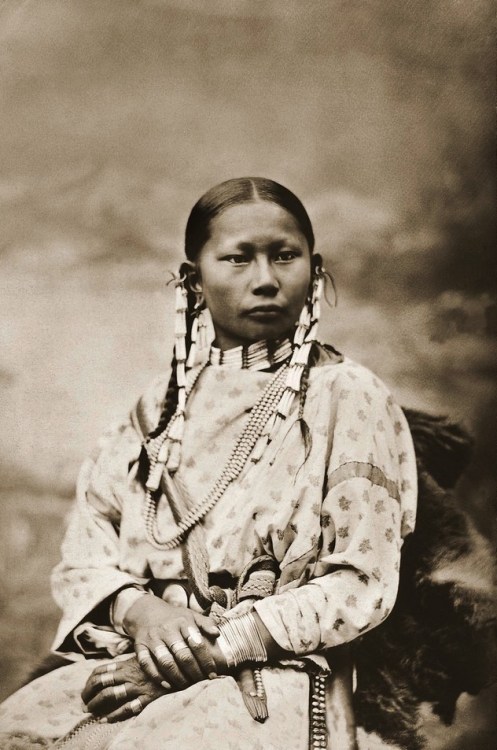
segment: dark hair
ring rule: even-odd
[[[196,261],[203,247],[210,237],[210,222],[228,208],[245,203],[260,201],[266,201],[278,205],[292,215],[305,238],[312,254],[315,242],[312,225],[306,210],[296,195],[282,185],[270,179],[259,177],[242,177],[228,180],[217,185],[206,192],[197,202],[192,209],[186,225],[185,238],[185,255],[191,261]]]
[[[305,238],[312,254],[314,249],[315,241],[312,225],[306,209],[296,195],[282,185],[270,179],[259,177],[242,177],[228,180],[216,185],[205,193],[192,208],[187,222],[185,234],[185,255],[189,261],[195,262],[210,236],[210,222],[230,207],[250,202],[265,201],[276,204],[292,215]],[[150,438],[159,435],[165,428],[176,410],[177,402],[176,361],[174,354],[171,365],[172,370],[162,411],[157,427],[150,434]],[[187,319],[186,346],[189,347],[195,300],[195,295],[187,282]],[[188,269],[181,265],[180,274],[188,277]],[[313,259],[318,262],[318,255]],[[146,461],[146,454],[141,458]]]

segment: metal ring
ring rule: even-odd
[[[190,626],[188,629],[187,643],[191,641],[197,646],[201,645],[203,641],[202,633],[196,628]]]
[[[165,645],[161,644],[153,651],[154,654],[157,659],[161,659],[164,656],[169,655],[169,651],[167,647]]]
[[[113,673],[111,672],[106,672],[100,675],[100,680],[103,687],[109,687],[114,685],[115,683],[115,678]]]
[[[113,686],[113,690],[116,700],[124,699],[127,698],[127,690],[126,685],[124,683],[117,685]]]
[[[105,670],[107,673],[111,673],[116,671],[117,669],[117,664],[114,662],[110,662],[112,663],[107,664],[105,668]]]
[[[138,714],[143,710],[143,706],[141,702],[140,698],[136,698],[131,701],[130,701],[128,705],[134,715]]]
[[[189,648],[187,644],[184,640],[178,640],[170,645],[169,647],[169,651],[174,655],[180,651]]]

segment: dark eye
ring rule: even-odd
[[[239,265],[247,263],[248,261],[246,256],[242,254],[231,254],[223,257],[223,260],[227,261],[232,264],[235,265]]]
[[[276,255],[275,260],[278,262],[288,262],[293,260],[298,257],[298,253],[294,250],[280,250]]]

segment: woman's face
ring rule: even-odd
[[[213,219],[210,225],[210,238],[202,249],[196,267],[195,281],[198,289],[202,291],[213,321],[217,346],[224,350],[263,339],[275,339],[290,335],[305,302],[311,280],[311,253],[307,242],[292,215],[276,204],[263,201],[237,205],[229,208]]]

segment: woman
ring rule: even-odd
[[[192,209],[186,228],[185,257],[176,286],[175,352],[169,381],[159,378],[129,417],[102,438],[98,454],[84,464],[78,484],[78,495],[53,581],[53,593],[64,614],[53,647],[75,661],[25,686],[1,706],[2,731],[27,743],[31,740],[68,748],[215,748],[354,748],[356,743],[350,707],[351,675],[345,645],[381,623],[393,608],[397,592],[401,539],[413,529],[416,500],[416,467],[412,442],[405,416],[383,384],[366,369],[316,341],[323,273],[308,215],[300,201],[283,186],[261,177],[230,180],[209,190]],[[201,348],[204,308],[210,313],[216,339],[208,351]]]

